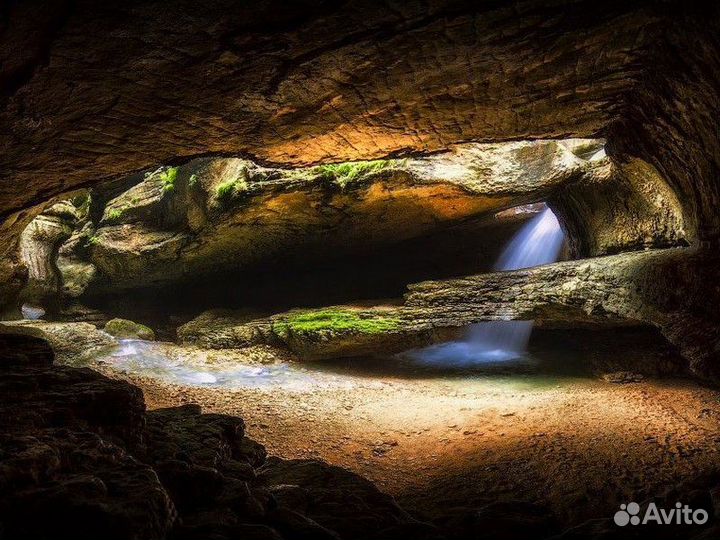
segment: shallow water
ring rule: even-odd
[[[366,386],[381,386],[391,380],[418,380],[441,379],[451,384],[476,383],[513,388],[542,387],[558,384],[562,380],[576,377],[578,373],[564,372],[542,358],[528,354],[511,358],[499,357],[495,361],[489,360],[481,365],[459,362],[454,365],[436,364],[424,358],[416,358],[409,354],[390,357],[356,358],[310,363],[288,362],[269,356],[261,362],[240,350],[212,351],[168,343],[137,340],[122,340],[118,346],[103,353],[94,360],[124,374],[153,378],[166,383],[194,387],[233,389],[247,388],[264,390],[279,389],[291,392],[309,392],[321,389],[350,389],[358,385]]]
[[[407,356],[421,363],[436,366],[446,365],[451,367],[493,364],[499,362],[509,362],[525,356],[533,327],[533,321],[501,321],[475,323],[467,327],[464,340],[438,344],[408,352]],[[564,241],[564,236],[556,217],[548,207],[520,229],[505,248],[494,267],[495,271],[506,271],[532,267],[557,261]]]

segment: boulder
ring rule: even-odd
[[[417,324],[413,322],[413,313],[401,306],[380,306],[367,308],[349,305],[324,308],[296,310],[261,319],[249,320],[241,313],[235,318],[230,310],[206,312],[177,329],[177,334],[181,342],[208,348],[238,348],[261,344],[286,348],[302,359],[316,360],[377,354],[389,354],[457,337],[459,331],[451,325],[434,327],[431,323]]]
[[[391,497],[379,491],[371,482],[349,471],[318,461],[294,460],[282,460],[271,457],[258,472],[258,482],[267,487],[275,496],[283,513],[282,521],[293,520],[291,512],[305,516],[326,529],[336,532],[339,538],[363,538],[395,526],[414,522],[406,512],[399,508]],[[275,519],[279,518],[279,514],[274,514]]]
[[[246,437],[242,419],[221,414],[203,414],[197,404],[146,412],[140,389],[126,382],[110,379],[89,369],[52,365],[52,350],[38,337],[0,332],[0,342],[16,351],[0,363],[0,521],[4,535],[14,538],[110,538],[116,540],[234,538],[358,538],[378,534],[389,527],[420,526],[369,481],[342,469],[320,462],[267,459],[264,447]],[[291,487],[303,496],[299,505],[283,494]]]
[[[81,540],[104,538],[117,540],[136,539],[160,540],[166,538],[174,523],[176,515],[173,503],[153,470],[130,456],[121,448],[103,439],[95,433],[71,431],[65,428],[44,430],[32,434],[2,435],[0,461],[0,517],[4,535],[10,538],[74,538]]]
[[[117,345],[117,340],[107,333],[97,329],[93,324],[82,322],[51,322],[35,320],[22,320],[18,321],[4,321],[0,326],[5,326],[10,332],[23,333],[45,339],[49,342],[55,353],[57,361],[62,364],[77,366],[85,365],[101,352]]]
[[[114,318],[107,322],[104,328],[105,332],[119,339],[139,339],[151,341],[155,339],[155,334],[152,329],[144,325],[126,319]]]

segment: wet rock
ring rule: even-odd
[[[383,306],[372,308],[361,308],[354,306],[336,306],[312,310],[295,310],[267,318],[248,321],[242,313],[235,317],[231,311],[215,312],[206,312],[179,328],[177,334],[182,342],[195,344],[209,348],[234,348],[262,344],[286,348],[302,359],[314,360],[350,356],[397,352],[456,337],[459,333],[457,329],[440,327],[436,328],[429,324],[413,324],[411,312],[401,307]]]
[[[236,347],[263,344],[286,347],[305,360],[373,354],[388,354],[459,337],[465,325],[490,320],[533,320],[546,327],[570,327],[607,328],[642,325],[653,321],[644,304],[628,284],[638,267],[658,261],[672,260],[673,253],[650,252],[625,254],[609,257],[558,263],[522,270],[477,275],[459,279],[430,281],[409,285],[404,304],[397,306],[356,307],[351,305],[292,311],[250,321],[241,314],[235,317],[229,312],[206,312],[177,330],[181,341],[213,348]]]
[[[99,352],[117,344],[117,340],[107,333],[99,330],[93,324],[82,322],[53,322],[21,320],[23,321],[5,321],[1,324],[14,332],[23,333],[47,340],[54,350],[58,363],[76,366],[81,366],[86,364]]]
[[[151,328],[136,322],[125,319],[116,318],[108,321],[104,328],[105,332],[120,339],[139,339],[151,341],[155,339],[155,333]]]

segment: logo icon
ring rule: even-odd
[[[620,510],[615,513],[614,520],[615,524],[619,526],[625,526],[629,524],[636,525],[640,524],[640,517],[638,517],[640,510],[639,503],[631,502],[628,504],[620,504]]]
[[[667,510],[664,508],[659,508],[653,501],[648,505],[642,517],[639,515],[641,509],[639,504],[635,502],[620,505],[620,509],[615,513],[613,518],[616,525],[622,527],[629,525],[636,525],[652,523],[663,525],[673,524],[678,525],[684,524],[689,525],[704,525],[709,520],[709,515],[707,511],[703,509],[699,509],[693,510],[687,505],[677,502],[674,508]]]

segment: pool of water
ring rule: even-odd
[[[121,340],[119,345],[100,354],[94,361],[126,374],[157,379],[167,383],[188,386],[232,389],[239,388],[266,389],[281,388],[285,391],[307,392],[322,389],[364,387],[376,385],[380,386],[394,380],[442,379],[447,381],[466,382],[481,380],[505,386],[536,387],[557,384],[561,379],[574,378],[578,373],[560,372],[546,361],[534,355],[508,355],[501,352],[478,363],[470,363],[461,354],[457,363],[435,362],[425,355],[417,356],[412,352],[386,357],[357,358],[318,362],[293,362],[279,356],[270,349],[232,350],[208,350],[162,342],[153,342],[138,340]]]

